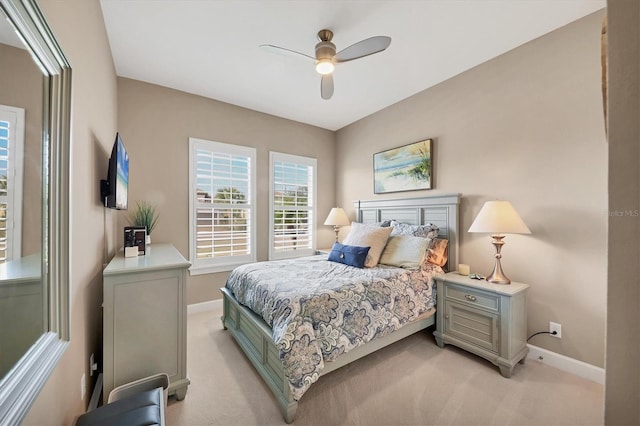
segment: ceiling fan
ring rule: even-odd
[[[260,45],[261,48],[277,53],[291,55],[315,62],[315,68],[318,73],[322,75],[321,80],[321,97],[326,100],[331,98],[334,91],[334,87],[332,74],[335,68],[335,64],[350,61],[384,51],[391,44],[391,38],[387,36],[376,36],[365,39],[350,46],[336,53],[336,46],[332,42],[333,32],[327,29],[323,29],[318,32],[318,37],[320,41],[315,47],[315,57],[288,49],[268,44]]]

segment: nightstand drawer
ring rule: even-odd
[[[444,332],[452,336],[459,338],[496,353],[499,351],[499,316],[485,311],[471,308],[467,305],[454,302],[448,302],[445,309],[445,328]]]
[[[492,293],[486,293],[481,291],[447,283],[445,287],[445,297],[449,299],[474,306],[479,306],[496,312],[500,312],[500,299],[499,295]]]

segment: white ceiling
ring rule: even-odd
[[[157,84],[255,110],[332,130],[336,130],[605,6],[607,0],[411,0],[372,1],[301,0],[100,0],[117,75]],[[392,42],[386,51],[337,66],[334,75],[335,93],[329,101],[320,98],[320,77],[315,71],[312,63],[293,57],[274,54],[259,48],[259,44],[272,44],[314,56],[317,32],[324,28],[332,30],[338,51],[365,38],[378,35],[391,36]]]

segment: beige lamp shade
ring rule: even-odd
[[[340,226],[350,225],[350,222],[345,212],[342,208],[336,207],[338,208],[332,208],[329,214],[324,223],[324,225],[331,225],[334,227],[335,237],[335,241],[338,242],[339,230]]]
[[[344,210],[338,207],[339,208],[332,208],[329,214],[324,223],[324,225],[343,226],[350,225],[350,221],[347,216]]]
[[[496,252],[495,256],[495,264],[492,273],[485,279],[489,282],[497,284],[509,284],[512,282],[503,272],[500,261],[502,256],[501,249],[504,244],[504,234],[527,234],[531,233],[529,229],[512,206],[508,201],[490,201],[485,203],[469,229],[469,232],[479,232],[492,234],[492,244],[494,244]]]
[[[483,206],[468,231],[469,232],[500,234],[531,234],[530,230],[520,217],[509,201],[488,201]]]

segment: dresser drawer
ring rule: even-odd
[[[493,352],[499,353],[499,316],[479,309],[475,309],[467,305],[454,302],[447,302],[445,309],[445,333],[463,340]]]
[[[497,312],[500,312],[500,299],[499,295],[469,288],[453,284],[447,283],[445,287],[445,298],[472,306],[477,306]]]

